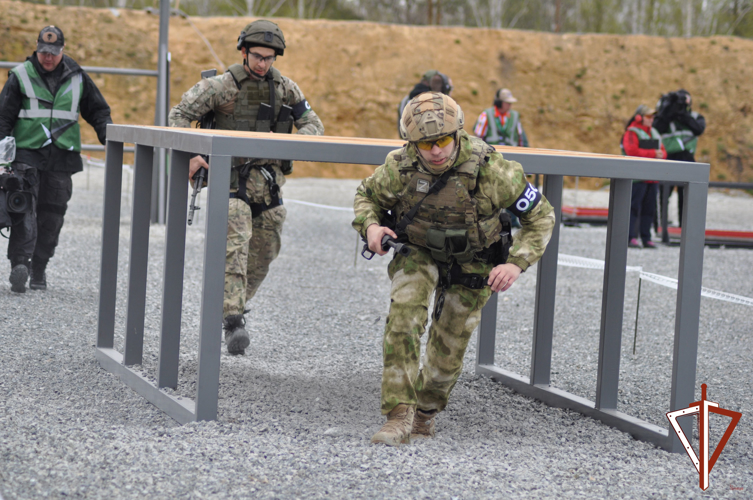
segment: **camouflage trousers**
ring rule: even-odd
[[[246,304],[255,294],[268,273],[270,264],[278,255],[280,250],[282,226],[286,217],[286,209],[282,205],[263,212],[257,217],[253,219],[250,207],[240,199],[229,199],[228,230],[223,309],[223,316],[242,314]]]
[[[397,256],[389,265],[389,275],[392,282],[390,310],[385,329],[383,347],[384,364],[381,391],[381,411],[385,415],[400,403],[414,405],[423,410],[444,410],[451,392],[462,370],[464,354],[471,336],[480,321],[481,310],[491,295],[490,287],[474,290],[458,285],[452,285],[445,292],[444,305],[439,319],[433,319],[429,331],[426,348],[419,369],[420,339],[424,333],[428,322],[429,301],[435,292],[435,303],[440,294],[438,267],[426,249],[411,245],[413,251],[409,257]],[[473,273],[488,276],[493,266],[479,262],[461,265],[463,273]]]

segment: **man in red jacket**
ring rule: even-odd
[[[658,189],[658,181],[633,181],[631,205],[631,215],[629,229],[629,248],[656,248],[655,244],[651,239],[651,227],[656,210],[656,204]],[[640,105],[636,110],[633,116],[629,121],[621,142],[621,147],[623,155],[640,157],[666,159],[667,154],[658,131],[652,127],[655,111],[650,109],[645,105]],[[637,224],[640,219],[640,237],[642,241],[642,247],[638,240],[638,229]]]

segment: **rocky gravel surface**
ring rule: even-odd
[[[358,244],[350,224],[352,213],[298,204],[292,200],[349,208],[357,181],[292,178],[285,187],[288,213],[282,251],[246,316],[253,343],[242,358],[222,354],[218,421],[180,425],[101,368],[93,356],[97,322],[102,196],[102,170],[75,175],[74,196],[56,255],[48,270],[48,291],[13,294],[7,281],[0,281],[0,496],[6,500],[34,498],[655,498],[750,498],[753,494],[752,310],[748,306],[702,298],[697,385],[707,383],[711,400],[744,416],[712,471],[709,491],[701,492],[696,471],[686,454],[671,454],[575,412],[550,407],[474,374],[475,340],[467,352],[464,369],[447,410],[438,417],[436,438],[394,448],[369,445],[369,438],[384,421],[379,412],[381,336],[388,305],[387,257],[366,261],[354,255]],[[642,285],[636,354],[632,352],[638,277],[629,273],[626,292],[619,410],[665,427],[671,377],[676,291],[646,282]],[[602,281],[601,271],[559,266],[552,385],[592,400],[595,394]],[[529,368],[536,271],[535,267],[499,300],[496,364],[527,376]],[[201,222],[188,229],[178,395],[194,397],[203,235]],[[753,298],[753,250],[706,248],[703,272],[704,287]],[[164,227],[151,228],[143,373],[154,378],[158,356]],[[745,193],[711,192],[708,227],[753,230],[753,198]],[[603,260],[606,228],[585,226],[562,228],[561,253]],[[628,264],[661,275],[677,277],[679,247],[660,246],[656,251],[629,249]],[[122,350],[131,200],[124,194],[118,284],[116,347]],[[578,192],[580,205],[606,206],[607,192]],[[720,438],[727,420],[712,418],[712,443]]]

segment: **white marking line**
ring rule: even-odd
[[[563,254],[558,254],[558,265],[569,267],[575,267],[591,269],[603,270],[605,265],[605,261],[601,260]],[[642,267],[636,266],[627,266],[626,271],[638,272],[642,272]]]
[[[603,270],[605,262],[601,260],[563,254],[559,254],[558,259],[558,265],[569,267]],[[644,272],[640,266],[626,266],[627,272],[640,272],[640,278],[671,289],[677,289],[678,285],[677,279],[646,272]],[[749,306],[753,306],[753,299],[746,297],[710,289],[703,287],[701,293],[702,296],[710,298]]]
[[[319,204],[297,200],[286,198],[284,198],[284,202],[287,203],[291,202],[314,207],[327,209],[339,211],[345,211],[353,213],[353,208],[332,206]]]

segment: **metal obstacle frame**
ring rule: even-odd
[[[124,383],[179,422],[217,419],[221,348],[221,329],[228,208],[227,188],[229,184],[232,156],[378,165],[402,142],[390,140],[326,137],[118,125],[109,125],[107,135],[99,313],[96,356],[103,369],[120,376]],[[680,182],[685,190],[684,220],[688,222],[682,233],[669,412],[686,407],[694,400],[709,165],[606,155],[506,147],[497,148],[508,159],[520,162],[528,173],[545,175],[543,192],[555,209],[557,220],[548,248],[538,265],[530,373],[527,378],[494,365],[498,294],[494,294],[483,311],[479,329],[476,371],[527,395],[554,406],[571,409],[676,453],[684,449],[674,432],[630,416],[617,410],[632,179]],[[564,175],[611,178],[602,302],[596,395],[594,402],[551,386],[550,381],[563,183]],[[186,228],[188,165],[191,156],[204,153],[210,157],[209,184],[205,205],[206,216],[196,400],[174,397],[160,388],[177,388]],[[142,363],[152,180],[155,148],[171,149],[171,167],[167,185],[167,217],[157,385],[129,367]],[[114,350],[114,337],[123,154],[123,143],[135,144],[135,152],[124,353]],[[682,422],[686,436],[691,432],[692,422]]]

